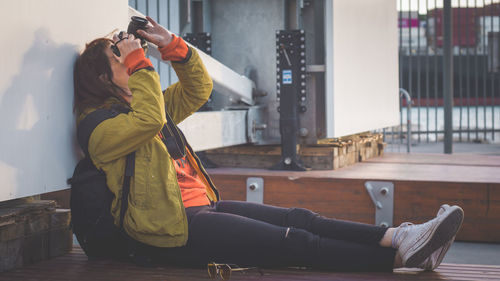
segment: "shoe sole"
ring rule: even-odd
[[[453,242],[455,238],[455,235],[452,239],[443,246],[442,247],[437,249],[431,256],[435,254],[438,251],[440,251],[438,257],[435,262],[432,266],[423,268],[427,271],[432,271],[439,266],[448,250]],[[440,216],[451,208],[452,207],[447,204],[442,204],[444,205],[441,205],[440,209],[437,214],[436,217]]]
[[[431,267],[429,267],[423,268],[427,271],[432,271],[438,267],[441,263],[444,258],[445,255],[454,241],[455,240],[455,236],[453,236],[450,241],[445,244],[441,249],[435,250],[440,252],[437,259],[436,258],[435,264]],[[438,212],[436,216],[438,217],[451,208],[453,208],[451,206],[447,204],[443,204]],[[439,212],[442,210],[443,208],[443,212]],[[435,252],[431,254],[432,256]]]
[[[424,261],[428,257],[438,249],[444,245],[452,239],[456,234],[460,228],[462,224],[463,220],[463,211],[459,206],[454,206],[449,209],[454,209],[433,229],[430,235],[430,239],[420,245],[416,248],[412,250],[414,253],[409,257],[405,263],[405,267],[419,267]]]

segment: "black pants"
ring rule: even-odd
[[[237,264],[241,266],[259,266],[263,267],[286,266],[301,266],[340,271],[392,271],[395,253],[395,249],[382,247],[377,244],[388,229],[371,225],[326,218],[305,209],[297,208],[282,208],[273,206],[237,201],[219,201],[214,206],[192,207],[186,209],[189,225],[189,235],[187,245],[179,248],[154,248],[148,247],[147,251],[163,262],[176,265],[205,266],[210,262]]]

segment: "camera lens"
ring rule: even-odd
[[[134,15],[131,19],[131,20],[127,29],[127,33],[132,34],[137,38],[137,37],[141,38],[140,37],[137,33],[137,30],[142,29],[143,31],[146,27],[148,23],[147,19],[141,17],[135,16]]]
[[[135,16],[134,16],[130,19],[138,25],[142,27],[145,27],[146,26],[148,22],[147,19],[141,17]]]
[[[147,48],[148,48],[146,40],[137,33],[137,30],[142,29],[140,30],[145,30],[146,27],[149,21],[145,18],[140,17],[136,16],[133,16],[128,26],[127,31],[128,34],[132,34],[137,38],[141,39],[141,46],[147,53]]]

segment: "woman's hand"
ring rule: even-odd
[[[121,62],[119,63],[124,63],[125,60],[128,54],[129,54],[135,50],[141,48],[140,39],[136,39],[133,34],[128,34],[124,32],[122,34],[122,39],[119,38],[117,34],[113,34],[113,41],[115,42],[115,46],[117,46],[120,52],[120,56],[119,57],[115,55],[115,57]]]
[[[159,47],[164,47],[168,45],[172,40],[172,34],[166,29],[161,26],[154,20],[151,17],[147,16],[146,18],[150,23],[147,27],[145,31],[143,30],[137,30],[137,33],[143,37],[148,41],[155,44]]]

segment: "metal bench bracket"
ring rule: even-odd
[[[247,178],[246,185],[246,201],[249,202],[259,203],[262,204],[263,202],[264,186],[264,182],[263,178],[257,177],[249,177],[251,178]]]
[[[381,226],[385,227],[389,227],[393,225],[394,194],[394,185],[392,182],[370,181],[365,182],[365,187],[373,202],[375,206],[375,224]]]

